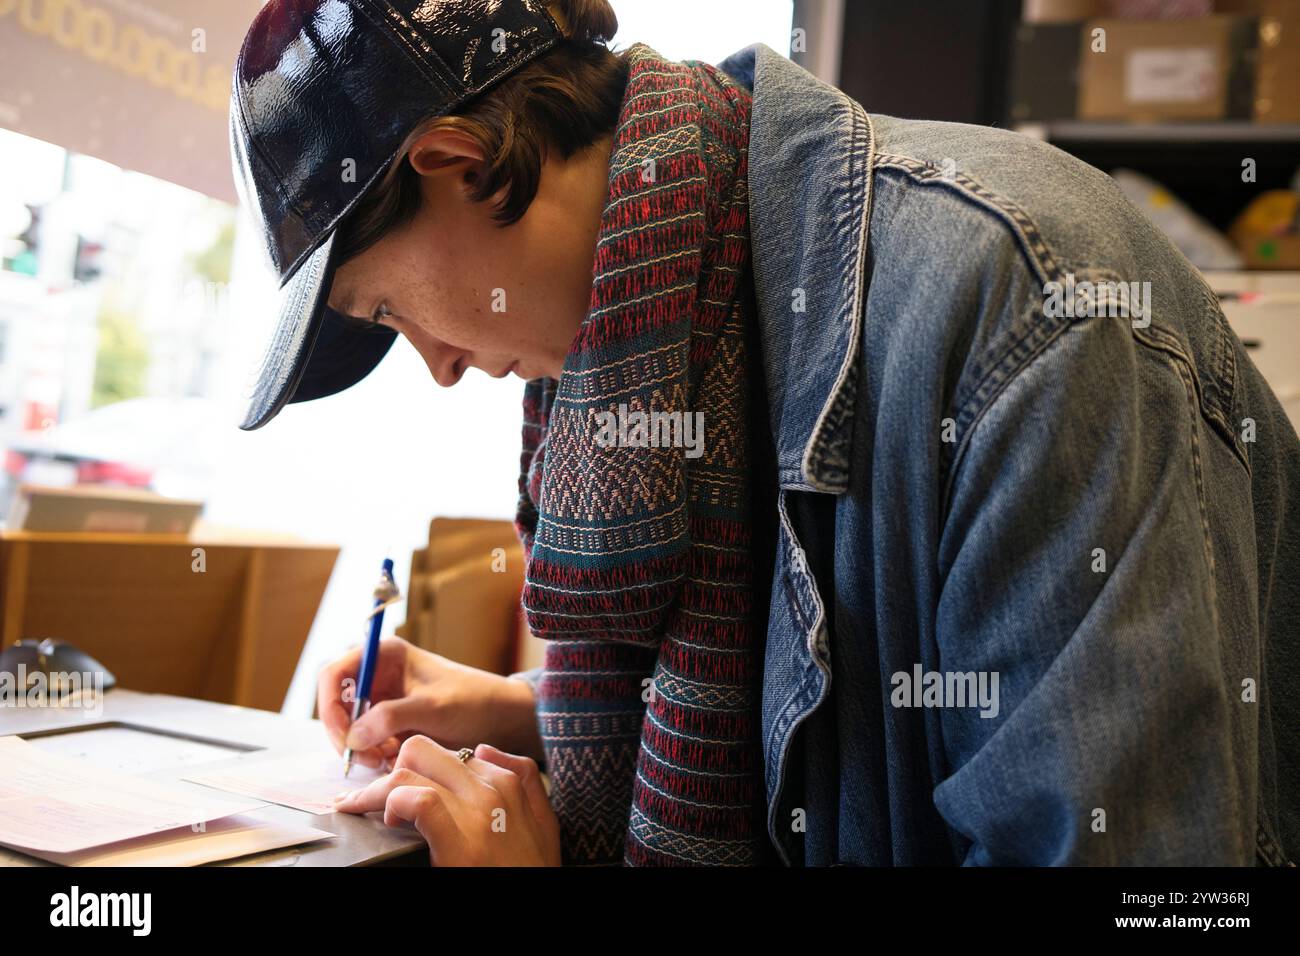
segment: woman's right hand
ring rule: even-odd
[[[524,681],[469,667],[416,647],[402,638],[383,638],[372,684],[370,708],[353,724],[351,718],[360,667],[361,649],[357,647],[321,670],[318,680],[318,711],[333,745],[341,753],[346,746],[352,746],[355,760],[369,767],[381,767],[396,756],[404,739],[421,733],[452,750],[487,743],[506,752],[528,756],[539,762],[544,758],[537,729],[533,689]]]

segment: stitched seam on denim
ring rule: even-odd
[[[871,165],[874,148],[874,130],[864,110],[852,100],[846,98],[851,126],[849,153],[849,188],[856,193],[860,182],[862,217],[856,233],[857,247],[853,275],[854,293],[848,317],[850,328],[845,355],[830,394],[815,423],[800,466],[809,484],[820,485],[819,490],[842,494],[847,488],[851,450],[845,448],[851,441],[851,431],[844,427],[846,412],[856,402],[858,353],[861,347],[865,275],[865,262],[872,198]],[[833,451],[825,447],[827,432],[840,432]],[[865,170],[861,164],[860,149],[865,135]],[[831,468],[831,474],[823,477],[817,474],[825,467]],[[833,462],[826,464],[833,452]]]
[[[1230,331],[1227,327],[1226,319],[1217,301],[1202,297],[1207,311],[1212,318],[1215,331],[1215,357],[1217,377],[1222,380],[1227,393],[1226,397],[1230,406],[1235,384],[1235,361],[1230,339]]]
[[[1165,330],[1155,326],[1150,326],[1144,329],[1134,329],[1134,336],[1140,343],[1148,347],[1167,351],[1185,365],[1195,384],[1198,400],[1198,406],[1203,417],[1212,425],[1217,425],[1220,432],[1225,438],[1225,442],[1249,473],[1249,464],[1244,454],[1235,441],[1231,426],[1224,417],[1221,409],[1209,402],[1202,392],[1202,385],[1200,379],[1192,370],[1192,360],[1177,337]]]
[[[950,456],[941,505],[946,510],[961,461],[965,457],[967,443],[976,426],[1013,378],[1023,372],[1070,324],[1056,325],[1036,324],[1023,336],[1010,343],[957,408],[956,425],[960,440]],[[1191,375],[1195,392],[1197,413],[1214,425],[1227,446],[1249,472],[1248,460],[1234,440],[1235,434],[1216,404],[1205,401],[1199,378],[1191,369],[1192,361],[1176,337],[1155,325],[1148,325],[1143,328],[1131,325],[1132,334],[1142,345],[1173,352]],[[1122,278],[1107,269],[1090,269],[1078,274],[1079,281],[1097,282],[1101,281],[1122,282]],[[1045,329],[1045,340],[1018,357],[1018,353],[1041,330]]]
[[[1191,377],[1197,394],[1197,406],[1201,415],[1213,426],[1230,450],[1250,476],[1250,465],[1247,456],[1235,440],[1235,434],[1219,408],[1207,402],[1201,390],[1201,382],[1192,370],[1192,360],[1176,337],[1164,330],[1154,326],[1143,329],[1134,329],[1134,337],[1144,346],[1165,351],[1174,356]]]
[[[793,720],[790,716],[795,707],[808,692],[802,685],[780,710],[773,722],[771,734],[765,750],[765,766],[775,766],[775,778],[772,784],[771,793],[767,794],[768,803],[767,812],[767,825],[769,836],[781,859],[789,867],[790,859],[776,832],[776,815],[784,783],[788,748],[781,747],[774,757],[774,751],[778,750],[777,743],[787,741],[789,736],[788,731]]]
[[[1194,378],[1189,368],[1183,362],[1177,362],[1178,370],[1183,379],[1193,417],[1191,423],[1191,433],[1194,467],[1198,505],[1203,531],[1203,544],[1212,586],[1210,597],[1212,605],[1212,623],[1216,633],[1220,632],[1220,618],[1217,601],[1216,568],[1213,552],[1212,538],[1209,521],[1204,478],[1204,468],[1201,454],[1199,433],[1200,421],[1200,404],[1197,400]]]
[[[775,731],[766,750],[766,760],[770,765],[773,761],[773,750],[777,741],[788,742],[799,727],[824,701],[831,677],[823,671],[823,680],[820,688],[814,695],[802,680],[799,689],[782,709],[773,725]],[[784,848],[776,835],[776,812],[779,807],[787,766],[788,747],[782,747],[776,760],[777,774],[767,813],[769,834],[784,862],[789,865]],[[792,718],[791,713],[800,707],[804,710],[797,718]],[[821,670],[812,664],[810,669],[814,672]],[[810,672],[806,667],[805,676]]]
[[[1203,290],[1203,294],[1207,308],[1216,319],[1219,343],[1223,353],[1220,376],[1224,381],[1226,413],[1235,415],[1238,372],[1236,349],[1236,337],[1229,324],[1217,297],[1206,285]],[[1251,471],[1249,449],[1237,430],[1235,422],[1227,421],[1227,433],[1231,438],[1233,446],[1246,466],[1248,475]]]
[[[803,484],[803,476],[801,468],[778,468],[777,473],[783,488],[787,482],[794,482]]]
[[[958,194],[968,193],[977,203],[1001,218],[1011,228],[1025,257],[1044,286],[1050,281],[1064,282],[1059,265],[1033,220],[1016,204],[983,186],[979,181],[959,173],[947,178],[937,168],[911,158],[881,153],[876,156],[878,168],[897,168],[922,185],[947,186]],[[1009,380],[1021,371],[1061,329],[1069,325],[1068,317],[1056,317],[1057,326],[1048,328],[1049,341],[1031,348],[1022,364],[1015,366],[1012,356],[1047,323],[1038,323],[1020,338],[1009,343],[958,407],[955,422],[962,437],[952,455],[951,467],[962,456],[966,435],[983,410],[1001,391],[1005,384],[991,383],[990,379],[1002,370]],[[1115,273],[1098,268],[1080,274],[1091,279],[1105,279],[1114,282],[1123,281]],[[1002,369],[1010,361],[1013,367]]]
[[[950,485],[964,455],[975,426],[1011,382],[1063,333],[1069,324],[1051,324],[1044,322],[1032,326],[1025,335],[1010,342],[956,409],[954,424],[958,434],[958,444],[951,450],[947,466],[947,478],[946,485]],[[1037,305],[1030,305],[1037,315]]]
[[[1231,364],[1229,373],[1229,378],[1231,389],[1230,405],[1235,413],[1238,372],[1236,349],[1236,342],[1229,340],[1228,354]],[[1230,430],[1233,436],[1235,445],[1239,447],[1243,454],[1243,460],[1247,468],[1247,472],[1251,473],[1250,450],[1235,428],[1235,423],[1228,423],[1233,426]],[[1229,328],[1228,333],[1235,336]]]
[[[787,483],[783,480],[780,490],[803,491],[817,493],[825,493],[824,489],[815,487],[799,481],[794,481]],[[784,469],[779,472],[779,476],[783,478],[787,476],[792,476],[795,478],[802,478],[801,473],[793,469]]]
[[[990,366],[987,372],[962,400],[958,408],[957,420],[960,431],[965,434],[977,412],[990,403],[996,394],[1000,394],[1002,388],[992,381],[1001,370],[1008,381],[1020,373],[1041,350],[1034,351],[1017,365],[1015,354],[1019,347],[1031,339],[1040,326],[1048,330],[1045,345],[1051,343],[1059,332],[1063,331],[1077,321],[1082,321],[1089,317],[1082,317],[1071,320],[1068,316],[1048,317],[1037,299],[1031,299],[1030,307],[1035,317],[1043,320],[1035,323],[1029,332],[1010,343]],[[1079,281],[1100,282],[1117,282],[1122,281],[1115,274],[1103,269],[1094,269],[1076,274]],[[1058,275],[1049,281],[1061,282],[1062,278]]]
[[[814,474],[827,467],[828,449],[822,445],[828,429],[843,421],[846,402],[852,402],[857,394],[857,351],[861,347],[862,289],[865,278],[866,232],[871,220],[871,173],[868,165],[863,181],[862,219],[858,226],[858,250],[854,265],[854,281],[853,302],[849,312],[849,343],[827,402],[813,427],[813,434],[803,456],[803,470],[810,484],[822,484],[832,492],[844,492],[848,483],[848,453],[836,455],[836,462],[831,464],[832,474],[822,479]],[[854,189],[863,173],[858,157],[858,146],[866,129],[866,156],[869,164],[874,140],[870,120],[853,100],[849,100],[849,116],[852,127],[849,151],[849,188]],[[839,445],[849,440],[841,436]]]
[[[1031,218],[1015,203],[990,190],[978,181],[959,172],[947,178],[938,168],[912,158],[880,153],[876,154],[875,167],[894,167],[908,174],[924,185],[939,185],[960,193],[967,193],[991,211],[999,215],[1012,227],[1044,285],[1051,276],[1060,276],[1060,269],[1044,238]]]
[[[793,570],[806,577],[806,565],[801,554],[801,546],[796,539],[785,508],[783,493],[778,493],[778,516],[780,524],[788,541],[785,547],[787,562]],[[816,623],[816,615],[811,622],[807,618],[807,610],[802,599],[789,580],[791,574],[788,572],[782,576],[783,584],[787,592],[787,600],[796,615],[801,630],[811,632]],[[820,609],[814,608],[815,612],[819,613]],[[814,582],[813,590],[816,590]]]
[[[948,461],[939,517],[941,523],[947,512],[956,478],[977,426],[992,408],[1005,389],[1049,347],[1058,339],[1068,325],[1043,325],[1033,327],[1029,333],[1011,343],[985,375],[976,390],[958,411],[958,417],[954,419],[960,438]],[[1003,365],[1008,366],[1007,374],[995,375]],[[1041,329],[1041,336],[1035,340]]]
[[[789,749],[781,746],[779,756],[773,756],[779,744],[785,743],[801,723],[819,704],[824,697],[831,678],[829,671],[820,661],[815,650],[800,642],[809,652],[809,658],[805,665],[799,690],[788,700],[773,723],[773,732],[765,745],[766,763],[777,767],[777,777],[772,790],[778,798],[771,801],[768,810],[769,833],[784,860],[785,852],[776,836],[774,815],[785,773],[785,759]],[[783,492],[778,494],[778,519],[788,541],[789,559],[798,556],[799,561],[789,561],[811,584],[818,614],[810,626],[806,620],[804,608],[789,580],[790,572],[782,574],[782,584],[787,593],[787,600],[799,621],[801,630],[813,631],[817,623],[825,620],[824,611],[820,604],[820,599],[802,556],[802,549],[789,521]],[[810,696],[806,684],[809,674],[815,677],[818,672],[823,676],[822,686],[809,707],[795,720],[789,716]]]
[[[1235,395],[1236,364],[1233,346],[1233,335],[1216,296],[1202,281],[1199,286],[1201,303],[1211,321],[1213,341],[1208,359],[1209,380],[1203,383],[1197,375],[1203,407],[1208,417],[1219,426],[1222,436],[1249,470],[1248,455],[1239,442],[1239,436],[1227,417],[1232,414]]]
[[[922,186],[936,185],[968,198],[1001,220],[1011,231],[1023,256],[1043,287],[1050,281],[1064,281],[1056,260],[1033,220],[1016,204],[989,190],[976,180],[962,174],[946,177],[937,168],[910,158],[878,153],[874,167],[883,170],[896,169]],[[967,440],[974,423],[1011,380],[1069,324],[1067,317],[1044,317],[1044,322],[1035,323],[1022,337],[1007,344],[1001,356],[991,363],[988,370],[958,407],[954,421],[960,437],[957,446],[946,453],[947,443],[940,451],[941,465],[947,472],[943,501],[946,506],[957,464],[964,455]],[[1024,352],[1023,361],[1016,363],[1015,355]],[[1042,336],[1041,341],[1033,342],[1035,336]]]
[[[1224,354],[1215,358],[1221,364],[1215,369],[1226,381],[1226,403],[1230,412],[1235,405],[1235,401],[1238,366],[1235,348],[1235,334],[1223,313],[1218,295],[1199,270],[1191,269],[1188,277],[1198,287],[1202,301],[1209,312],[1218,317],[1218,343]],[[1232,424],[1225,421],[1225,436],[1250,474],[1249,451]]]
[[[1217,599],[1217,578],[1203,475],[1203,468],[1199,437],[1200,407],[1196,392],[1197,386],[1186,357],[1177,349],[1165,348],[1184,385],[1193,418],[1191,422],[1191,446],[1199,515],[1203,534],[1203,549],[1211,582],[1210,596],[1212,623],[1215,634],[1220,632],[1220,618]]]

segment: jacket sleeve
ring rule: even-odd
[[[1215,567],[1216,539],[1206,495],[1249,495],[1249,473],[1201,415],[1189,363],[1137,340],[1125,320],[1101,317],[1075,323],[1017,374],[957,443],[940,539],[935,635],[942,672],[982,674],[995,692],[991,708],[943,708],[940,715],[947,766],[936,774],[935,807],[966,842],[964,864],[1250,864],[1254,846],[1255,717],[1242,693],[1242,679],[1263,677],[1237,666],[1259,652],[1255,614],[1222,607]],[[1206,485],[1211,468],[1219,485]]]
[[[538,689],[538,684],[541,678],[543,670],[542,665],[529,670],[513,673],[507,676],[511,678],[521,680],[528,684],[534,695],[536,697]]]

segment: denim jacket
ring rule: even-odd
[[[769,835],[787,864],[1288,864],[1300,850],[1300,440],[1198,273],[1101,173],[1048,145],[998,129],[877,116],[764,46],[733,55],[721,67],[754,92],[750,161],[752,255],[776,482],[771,503],[777,527],[762,699]]]

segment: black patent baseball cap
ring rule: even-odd
[[[327,305],[336,265],[335,230],[390,166],[410,132],[424,119],[451,113],[563,40],[562,28],[542,0],[269,0],[250,26],[235,67],[230,123],[233,165],[240,198],[257,223],[280,282],[280,306],[265,354],[250,383],[241,429],[254,430],[269,422],[286,404],[332,395],[360,381],[380,362],[397,336],[391,329],[359,330]]]

